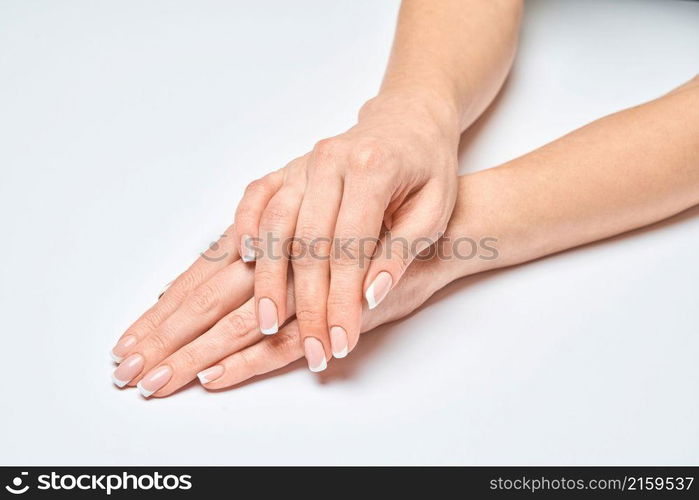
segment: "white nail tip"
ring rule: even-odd
[[[252,238],[249,236],[244,236],[242,245],[241,254],[241,259],[246,263],[256,260],[255,250],[253,248],[249,248]]]
[[[198,373],[197,376],[201,384],[207,384],[209,381],[203,373],[202,371],[202,373]]]
[[[144,398],[148,398],[156,391],[150,391],[146,389],[143,387],[141,382],[137,383],[137,387],[141,394]]]
[[[327,361],[323,358],[322,361],[319,365],[312,367],[309,366],[310,371],[315,372],[319,372],[324,371],[327,367]]]
[[[276,321],[273,326],[269,328],[265,329],[264,328],[260,328],[261,333],[265,335],[269,335],[276,334],[278,331],[278,324]]]
[[[375,285],[375,283],[372,283],[368,288],[365,294],[365,297],[367,301],[368,306],[370,310],[374,309],[378,304],[375,299],[374,291]]]
[[[113,375],[112,376],[112,380],[115,385],[120,388],[124,387],[130,381],[123,381],[117,378]]]
[[[338,352],[333,351],[333,356],[338,359],[344,358],[347,356],[348,352],[348,348],[346,346],[344,349]]]
[[[112,352],[114,351],[110,351],[110,355],[113,361],[117,363],[120,363],[125,358],[116,355]]]

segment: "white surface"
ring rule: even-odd
[[[226,226],[245,184],[350,125],[360,104],[377,89],[391,40],[397,1],[127,2],[0,1],[0,223],[2,227],[0,308],[3,321],[0,464],[10,464],[513,463],[699,463],[699,346],[697,301],[699,230],[697,211],[651,229],[513,269],[465,280],[447,288],[414,316],[365,336],[356,351],[317,377],[298,363],[280,373],[226,392],[209,393],[196,384],[168,399],[144,401],[135,390],[119,391],[111,384],[109,350],[119,334],[179,271]],[[653,98],[696,74],[699,57],[699,2],[528,2],[519,56],[510,80],[494,108],[463,141],[463,170],[485,168],[519,155],[601,115]]]

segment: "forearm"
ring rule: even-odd
[[[404,0],[401,6],[392,53],[378,98],[401,96],[408,96],[415,101],[427,101],[439,108],[440,114],[446,107],[453,116],[460,132],[472,123],[494,98],[509,71],[515,52],[522,7],[521,0]]]
[[[458,266],[458,274],[463,275],[491,268],[513,265],[638,228],[671,216],[699,203],[699,80],[695,80],[654,101],[602,118],[535,151],[498,167],[460,178],[459,196],[448,233],[451,239],[467,236],[475,240],[485,237],[497,237],[498,258],[490,261],[477,258],[449,264]]]

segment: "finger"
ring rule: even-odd
[[[304,356],[299,340],[298,321],[293,321],[283,327],[277,335],[266,337],[259,336],[262,340],[221,360],[217,363],[199,374],[201,383],[208,389],[222,389],[236,385],[255,376],[262,375],[285,366]],[[434,274],[432,267],[440,264],[435,260],[428,262],[417,262],[411,265],[401,281],[401,293],[393,294],[387,298],[384,309],[368,311],[363,317],[362,334],[380,325],[404,316],[422,304],[437,289],[424,281]]]
[[[208,331],[172,354],[146,373],[136,386],[145,398],[152,396],[161,397],[169,395],[194,379],[198,373],[225,357],[246,347],[259,340],[262,336],[258,329],[254,308],[254,298],[251,297],[246,303],[220,320]]]
[[[310,371],[323,371],[327,366],[327,362],[330,357],[330,345],[327,321],[327,303],[330,276],[329,259],[329,252],[342,194],[342,180],[339,174],[339,156],[330,149],[327,142],[320,142],[310,159],[308,183],[299,214],[292,249],[292,266],[294,271],[296,311],[300,334]]]
[[[255,295],[257,306],[257,316],[261,333],[269,335],[277,333],[281,318],[287,317],[286,306],[287,279],[289,250],[289,243],[294,235],[296,224],[303,195],[303,186],[298,187],[291,185],[284,185],[270,201],[262,215],[259,233],[262,246],[265,250],[256,261],[255,270]]]
[[[390,197],[387,187],[378,182],[368,184],[366,179],[356,179],[350,173],[346,177],[342,202],[337,221],[331,254],[331,279],[328,300],[328,320],[333,357],[343,358],[355,347],[359,337],[361,324],[363,283],[366,272],[380,234],[384,211]]]
[[[394,214],[392,230],[382,235],[378,248],[369,266],[364,282],[365,297],[370,310],[378,306],[398,282],[416,255],[435,243],[443,234],[453,207],[452,198],[444,199],[444,189],[435,182],[431,182],[413,195]]]
[[[206,331],[222,317],[235,309],[252,296],[254,271],[239,260],[220,271],[210,279],[198,287],[185,299],[177,310],[160,324],[155,330],[129,349],[128,354],[113,374],[113,382],[121,388],[126,384],[135,385],[144,373],[181,347]]]
[[[245,192],[237,207],[234,220],[236,239],[239,244],[241,258],[245,262],[254,261],[257,255],[257,246],[258,228],[262,214],[269,201],[281,186],[283,182],[283,170],[278,170],[250,183],[246,188]]]
[[[243,349],[259,341],[263,336],[258,327],[255,312],[255,299],[251,297],[248,301],[216,322],[212,328],[182,347],[144,374],[137,386],[144,397],[164,397],[171,394],[197,377],[204,381],[209,377],[213,377],[216,370],[211,372],[206,370],[218,361]],[[290,300],[284,309],[294,311],[293,294],[289,289]]]
[[[297,322],[293,321],[281,329],[277,335],[265,337],[258,342],[221,360],[217,364],[198,374],[202,385],[208,389],[221,389],[233,386],[257,375],[264,374],[283,367],[299,359],[304,356]]]
[[[234,227],[230,226],[221,236],[217,242],[211,244],[189,268],[175,279],[161,296],[157,302],[136,320],[122,335],[112,350],[111,355],[115,362],[121,362],[133,347],[146,336],[153,332],[163,321],[169,317],[193,290],[216,273],[238,259],[238,246],[235,242],[234,236]]]

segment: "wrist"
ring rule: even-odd
[[[376,96],[366,102],[359,111],[359,122],[365,122],[370,121],[379,116],[383,117],[392,115],[396,116],[397,123],[411,123],[411,121],[417,121],[423,124],[431,124],[439,129],[440,133],[458,141],[461,132],[459,115],[454,101],[431,89],[403,88],[401,89],[384,89]]]
[[[435,255],[438,265],[434,270],[438,275],[443,286],[456,279],[513,264],[508,259],[506,245],[510,239],[511,234],[509,217],[497,209],[498,191],[497,186],[493,186],[488,171],[459,176],[457,201],[445,233],[438,243]],[[492,207],[493,201],[496,207]]]

